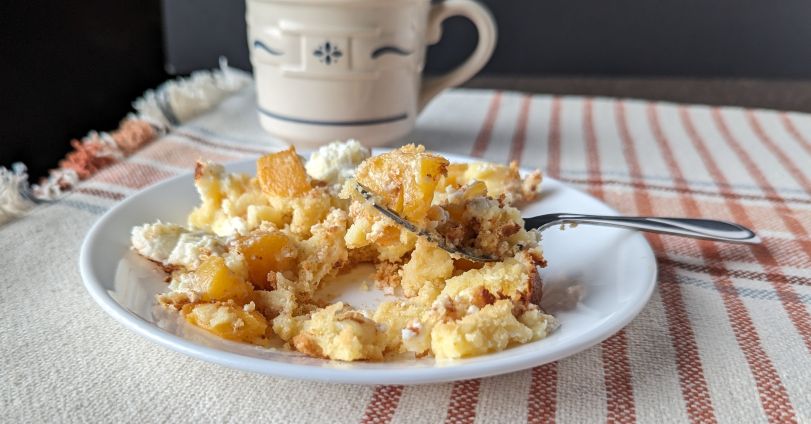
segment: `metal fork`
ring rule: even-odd
[[[693,218],[608,216],[565,213],[555,213],[526,218],[524,225],[527,230],[536,229],[543,231],[553,226],[588,224],[613,227],[702,239],[730,243],[757,244],[762,241],[753,231],[743,226],[725,221]],[[474,261],[482,262],[499,260],[495,258],[472,255],[449,244],[441,234],[420,228],[390,209],[378,203],[376,196],[370,189],[356,182],[356,189],[373,207],[406,229],[428,239],[447,251]]]

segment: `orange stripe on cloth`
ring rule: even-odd
[[[719,290],[729,314],[730,322],[739,344],[750,366],[760,396],[761,404],[770,422],[793,423],[797,422],[793,407],[790,402],[786,391],[772,362],[763,349],[758,335],[754,328],[754,324],[742,301],[739,299],[736,288],[730,280],[725,278],[720,281]]]
[[[621,329],[618,333],[601,343],[603,364],[605,376],[605,385],[607,405],[607,411],[606,422],[613,423],[631,423],[636,421],[635,403],[631,378],[631,369],[628,355],[627,338],[625,331]]]
[[[125,194],[102,189],[81,187],[74,191],[101,198],[118,201],[123,199],[127,196]]]
[[[530,424],[549,424],[556,423],[558,374],[557,367],[557,363],[553,362],[532,369],[531,374],[531,382],[530,389],[527,401],[527,422]]]
[[[694,332],[687,313],[680,287],[676,284],[675,275],[672,268],[666,267],[660,280],[660,290],[664,304],[673,346],[676,351],[676,359],[681,387],[688,415],[693,422],[717,421],[697,345]],[[661,127],[656,110],[655,104],[649,102],[647,110],[648,121],[667,167],[677,186],[683,189],[686,185],[683,172],[675,160],[675,155],[669,141]],[[681,192],[679,197],[685,211],[689,216],[700,216],[700,210],[694,198]],[[669,257],[663,248],[661,239],[657,236],[654,243],[663,256]],[[637,172],[641,172],[637,163]]]
[[[768,195],[777,199],[776,206],[788,229],[799,236],[805,254],[811,256],[811,244],[807,231],[803,225],[795,219],[791,211],[782,199],[782,197],[768,181],[763,172],[731,133],[718,108],[713,108],[712,113],[713,119],[725,142],[730,147],[753,178],[762,191]],[[723,183],[728,185],[726,178],[721,174],[719,169],[718,174],[722,179]],[[688,112],[683,112],[684,116]]]
[[[631,370],[627,347],[627,338],[623,329],[621,331],[601,344],[606,387],[607,405],[607,422],[634,422],[636,418],[636,411],[631,378]],[[620,134],[626,153],[634,149],[627,130],[627,124],[624,118],[624,114],[621,114],[622,120],[618,116]],[[635,199],[639,209],[644,211],[644,207],[639,207],[641,203],[647,203],[647,207],[650,208],[648,197],[641,197],[642,192],[635,190]],[[628,160],[632,176],[637,174],[638,168],[634,161]],[[594,138],[595,162],[599,163],[599,157],[596,152],[596,137],[593,133],[586,138]],[[592,120],[590,107],[586,116],[588,128]],[[599,170],[592,169],[590,164],[589,174],[598,174]],[[615,103],[621,110],[622,103]]]
[[[790,284],[807,286],[811,286],[811,277],[807,277],[799,275],[786,275],[779,272],[775,273],[761,272],[748,270],[734,269],[713,265],[687,263],[667,257],[660,256],[657,260],[661,263],[666,263],[691,272],[707,274],[711,275],[727,273],[732,278],[764,282],[768,282],[783,278]]]
[[[372,398],[367,406],[363,417],[361,421],[362,424],[384,424],[389,423],[392,419],[399,403],[403,390],[403,386],[398,386],[386,385],[384,386],[376,386],[373,393]]]
[[[771,282],[791,320],[798,332],[804,340],[807,350],[811,353],[811,315],[806,307],[800,302],[797,294],[788,282],[778,265],[774,254],[763,245],[751,246],[758,260],[768,273],[775,274],[779,277]],[[729,130],[719,110],[716,107],[713,111],[714,120],[721,131],[724,139],[752,175],[762,190],[769,192],[776,192],[765,177],[762,171]],[[786,204],[778,204],[780,215],[789,229],[797,235],[801,250],[811,261],[811,240],[809,240],[809,234],[803,225],[798,222]],[[741,205],[731,202],[730,207],[743,225],[754,228],[755,226],[745,209]],[[684,116],[689,116],[685,111]]]
[[[797,295],[791,287],[786,284],[787,280],[779,268],[774,254],[762,245],[752,246],[753,252],[768,273],[772,273],[778,276],[772,283],[792,322],[802,337],[807,349],[811,352],[811,316],[808,311],[799,300]],[[763,174],[763,172],[740,143],[732,134],[719,110],[716,107],[713,111],[713,117],[724,139],[729,145],[764,192],[777,193]],[[794,216],[786,204],[777,204],[776,209],[777,214],[782,218],[789,230],[797,235],[800,250],[811,261],[811,241],[807,230]],[[737,218],[744,225],[755,228],[755,224],[750,218],[744,207],[731,201],[730,207]],[[720,170],[715,165],[715,172],[720,174]],[[689,114],[684,113],[689,119]]]
[[[589,191],[596,197],[603,199],[604,195],[602,185],[602,178],[599,157],[599,151],[594,123],[593,112],[593,100],[589,98],[584,99],[583,122],[584,137],[587,163],[587,171],[589,178],[594,183],[590,185]]]
[[[531,105],[532,97],[530,94],[525,94],[522,100],[518,120],[516,124],[516,130],[513,137],[511,145],[511,149],[508,162],[515,161],[520,165],[522,158],[526,140],[528,120]]]
[[[671,341],[676,353],[676,362],[680,385],[688,416],[692,422],[700,422],[704,423],[717,422],[697,343],[695,333],[688,317],[681,288],[676,280],[676,275],[672,266],[665,263],[660,263],[658,288],[663,302]]]
[[[753,110],[746,109],[746,117],[748,122],[753,131],[761,142],[778,158],[781,164],[785,167],[806,193],[811,194],[811,182],[805,174],[799,168],[794,161],[764,130]],[[806,165],[806,170],[809,168]]]
[[[718,286],[725,304],[730,312],[730,324],[753,374],[761,400],[761,405],[772,422],[784,420],[795,421],[793,408],[789,402],[788,394],[772,362],[763,349],[760,339],[754,327],[751,317],[738,296],[736,287],[728,279]],[[682,106],[679,111],[683,126],[713,180],[718,181],[720,190],[728,190],[729,184],[705,141],[697,131],[687,110]],[[713,118],[727,144],[734,150],[746,167],[748,172],[753,173],[751,158],[741,152],[741,148],[733,138],[718,110],[713,109]],[[758,260],[774,278],[785,282],[785,277],[768,258],[774,259],[766,250],[758,246],[752,246],[753,253]],[[755,228],[744,207],[732,199],[727,197],[726,202],[735,219],[743,225]],[[723,268],[721,255],[717,255],[708,259],[718,264],[723,274],[729,276],[728,272]],[[779,285],[774,285],[777,290]]]
[[[480,379],[474,379],[454,383],[450,398],[450,402],[447,410],[445,424],[469,424],[474,422],[476,417],[476,410],[479,399]]]
[[[560,178],[561,147],[561,99],[557,96],[552,97],[549,125],[548,142],[547,165],[546,173],[555,178]]]
[[[491,102],[482,127],[471,150],[471,156],[478,158],[483,157],[489,144],[492,134],[493,128],[499,112],[501,104],[502,95],[501,91],[496,91],[493,95]]]
[[[222,163],[235,160],[237,156],[222,154],[213,152],[208,149],[199,147],[199,143],[192,144],[192,142],[181,142],[179,136],[177,141],[173,141],[168,136],[159,143],[154,143],[142,149],[137,155],[143,157],[156,161],[178,167],[187,168],[193,168],[198,160],[204,160]]]
[[[807,269],[811,268],[811,258],[805,255],[797,255],[798,245],[803,244],[794,239],[777,238],[766,236],[761,237],[763,250],[767,251],[774,262],[776,266],[793,267]],[[760,222],[749,214],[753,218],[751,222]]]
[[[811,142],[800,132],[787,113],[781,111],[780,117],[783,125],[787,131],[802,148],[811,156]]]
[[[152,184],[166,179],[175,175],[175,174],[149,165],[124,161],[110,166],[100,171],[92,178],[108,183],[118,185],[135,189],[139,189]]]
[[[714,245],[708,242],[700,242],[699,245],[706,257],[706,261],[714,264],[721,269],[721,274],[713,275],[714,282],[721,296],[729,317],[730,326],[753,375],[763,408],[770,420],[774,422],[784,420],[792,422],[796,420],[787,392],[771,360],[764,350],[751,317],[738,295],[737,289],[731,281],[722,263],[723,259]],[[718,181],[720,190],[728,190],[728,182],[720,170],[704,140],[697,132],[686,110],[682,106],[679,110],[683,126],[713,180]],[[737,202],[727,199],[729,207],[736,214],[743,225],[751,225],[742,207]]]
[[[653,190],[657,191],[682,193],[712,197],[726,197],[740,200],[778,202],[802,204],[811,204],[811,200],[798,198],[777,197],[751,194],[741,194],[732,192],[728,190],[720,193],[709,190],[701,190],[685,187],[681,188],[655,184],[645,183],[644,186],[649,191]],[[612,179],[602,179],[598,181],[604,186],[621,186],[635,188],[640,188],[640,183],[634,182],[623,181]],[[556,177],[559,180],[576,184],[582,184],[586,185],[599,183],[596,181],[588,178]],[[555,175],[550,172],[549,175]]]
[[[630,366],[627,349],[627,339],[623,330],[612,338],[600,344],[605,377],[607,416],[607,422],[632,422],[636,420],[633,390],[631,380]],[[584,100],[583,122],[587,163],[587,173],[595,183],[589,187],[589,191],[597,198],[605,198],[602,186],[600,160],[597,135],[594,127],[593,104],[591,97]]]

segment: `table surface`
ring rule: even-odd
[[[127,421],[399,422],[700,422],[808,422],[811,418],[811,318],[811,167],[811,115],[736,108],[718,108],[604,98],[534,95],[507,91],[455,90],[438,97],[422,114],[410,139],[426,144],[430,149],[474,156],[501,163],[514,160],[587,191],[627,214],[706,216],[740,222],[760,232],[765,244],[751,247],[650,235],[659,265],[660,279],[652,300],[630,325],[598,346],[552,364],[502,376],[439,385],[362,387],[284,380],[243,373],[195,360],[152,344],[121,327],[94,303],[82,286],[77,264],[79,248],[86,231],[105,211],[144,186],[190,170],[197,158],[226,161],[254,156],[279,146],[258,128],[252,88],[245,88],[205,113],[204,105],[170,95],[164,109],[150,106],[110,135],[121,154],[101,162],[94,156],[73,159],[88,171],[70,194],[0,228],[0,267],[0,304],[5,316],[0,322],[0,409],[10,422]],[[135,132],[151,142],[138,149],[127,149]],[[168,105],[181,122],[175,126],[159,115]],[[151,124],[167,132],[150,132]],[[87,146],[102,143],[89,137]]]

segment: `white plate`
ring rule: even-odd
[[[186,215],[199,201],[189,173],[152,186],[126,199],[106,213],[91,229],[82,246],[80,268],[87,289],[104,310],[128,328],[161,345],[194,357],[238,369],[287,378],[361,384],[410,384],[433,383],[489,376],[521,370],[565,358],[596,344],[617,332],[632,320],[646,304],[655,286],[656,262],[650,246],[640,234],[624,230],[584,225],[564,230],[550,229],[543,233],[543,249],[549,265],[541,273],[544,283],[543,307],[560,319],[561,327],[548,338],[488,355],[455,361],[409,360],[381,363],[358,362],[348,363],[310,358],[297,353],[257,347],[223,340],[185,323],[155,307],[155,294],[164,290],[163,273],[129,250],[129,234],[133,226],[157,220],[184,223]],[[617,214],[612,209],[594,198],[550,178],[545,178],[542,199],[523,208],[524,217],[554,212]],[[369,307],[383,295],[373,292],[359,298],[356,291],[347,299],[356,306]],[[255,161],[249,160],[226,166],[231,171],[254,173]],[[465,162],[473,159],[446,155],[453,162]],[[359,271],[352,275],[363,277],[363,272]]]

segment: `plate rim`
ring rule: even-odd
[[[334,368],[299,364],[283,363],[262,358],[255,358],[202,345],[168,332],[130,311],[111,296],[95,274],[90,251],[102,234],[107,223],[130,204],[152,190],[180,179],[188,178],[194,171],[190,171],[145,187],[107,210],[93,225],[87,233],[81,245],[79,266],[83,284],[93,299],[103,310],[126,328],[158,345],[197,359],[239,370],[288,379],[364,385],[389,384],[403,384],[410,385],[438,383],[486,377],[514,372],[553,362],[574,355],[600,343],[625,327],[636,317],[649,302],[658,282],[658,263],[652,248],[646,238],[638,233],[631,236],[642,242],[646,264],[652,268],[641,301],[619,312],[614,319],[601,322],[567,348],[550,355],[539,358],[535,351],[528,351],[516,356],[460,366],[388,369]],[[578,188],[544,175],[544,180],[553,181],[570,190],[574,190],[608,208],[612,214],[619,214],[616,210],[601,200]],[[247,158],[225,163],[226,167],[237,167],[249,162],[254,162],[256,158]],[[446,157],[469,161],[474,158],[463,155],[437,152]]]

